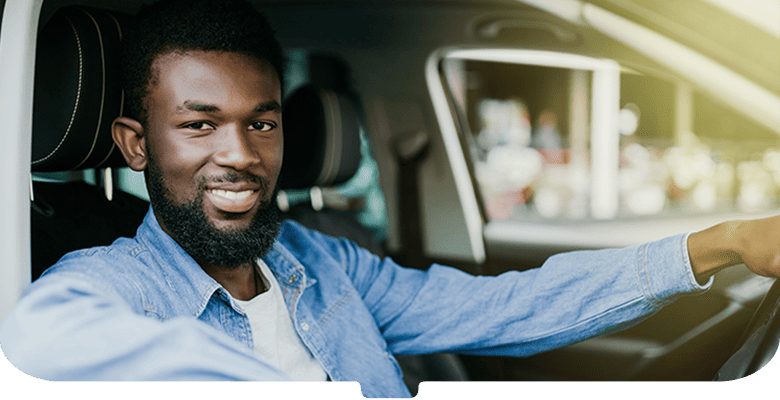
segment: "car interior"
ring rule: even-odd
[[[122,91],[116,79],[117,44],[120,38],[123,15],[86,7],[66,7],[59,10],[41,31],[37,49],[40,68],[36,70],[36,89],[40,94],[34,107],[33,150],[32,171],[37,172],[52,172],[118,168],[126,166],[110,135],[111,122],[122,113]],[[104,175],[99,187],[80,180],[73,182],[34,182],[31,221],[32,276],[35,280],[51,265],[68,252],[84,248],[107,245],[120,236],[133,236],[149,207],[149,203],[130,194],[106,186],[112,178]],[[280,180],[282,191],[332,187],[346,181],[356,173],[361,162],[360,135],[361,120],[353,100],[346,93],[309,83],[296,88],[284,101],[285,141],[293,145],[286,146]],[[353,213],[321,205],[317,211],[310,202],[281,206],[283,219],[292,219],[310,228],[338,237],[346,237],[381,256],[383,250],[370,231],[359,223]],[[399,363],[410,369],[405,375],[413,391],[422,380],[466,380],[466,373],[456,356],[448,353],[422,356],[405,356]],[[59,68],[63,64],[73,68]]]
[[[596,27],[598,18],[628,17],[613,0],[579,2],[581,15],[592,18],[590,26],[535,1],[321,2],[254,1],[267,14],[288,54],[283,123],[286,143],[279,201],[283,216],[330,235],[348,238],[380,256],[390,256],[403,265],[423,269],[434,262],[453,266],[471,274],[491,275],[539,267],[546,258],[558,252],[630,245],[704,227],[726,219],[772,215],[778,200],[744,200],[731,185],[717,201],[699,196],[694,186],[657,189],[653,183],[624,190],[623,181],[640,182],[638,159],[664,159],[704,143],[716,149],[718,159],[747,164],[778,144],[780,113],[728,102],[729,90],[696,77]],[[30,252],[0,269],[12,297],[68,251],[110,243],[119,236],[132,236],[149,208],[141,174],[129,172],[110,135],[111,121],[122,114],[122,90],[118,81],[118,52],[124,23],[140,7],[140,2],[48,0],[29,5],[34,54],[29,128],[8,128],[2,135],[26,131],[29,169],[20,173],[30,190],[15,196],[24,201],[19,214]],[[756,372],[772,358],[780,341],[779,286],[738,266],[718,275],[711,290],[700,296],[682,298],[633,328],[527,358],[435,354],[397,357],[412,395],[421,381],[676,381],[731,380]],[[762,95],[780,87],[780,72],[771,62],[780,51],[767,55],[748,48],[715,54],[711,42],[673,30],[662,33],[746,77],[744,86]],[[531,153],[506,153],[513,170],[536,172],[509,192],[492,165],[507,142],[542,139],[542,128],[553,126]],[[4,1],[2,55],[11,54],[7,42],[8,12],[26,8]],[[516,137],[496,136],[491,124],[509,124]],[[633,134],[623,134],[623,117],[634,122]],[[733,143],[734,131],[748,138],[737,150]],[[494,114],[507,112],[512,118],[496,121]],[[733,58],[742,56],[743,66],[735,68]],[[694,138],[686,132],[708,132]]]

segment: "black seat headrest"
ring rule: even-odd
[[[120,79],[120,50],[121,32],[120,21],[124,20],[125,16],[91,8],[76,6],[69,6],[58,10],[40,31],[37,44],[33,115],[32,170],[38,172],[63,171],[102,167],[118,167],[126,165],[120,153],[115,147],[110,132],[112,121],[122,113],[122,91]]]
[[[287,97],[283,106],[284,154],[280,183],[282,189],[307,189],[313,187],[327,187],[346,182],[356,173],[361,161],[360,116],[353,102],[344,94],[309,84],[297,89]]]

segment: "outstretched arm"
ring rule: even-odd
[[[37,283],[37,288],[24,295],[10,315],[0,326],[0,344],[5,357],[20,370],[35,377],[48,380],[128,380],[135,381],[158,380],[263,380],[282,381],[290,379],[276,368],[255,357],[221,332],[196,319],[182,317],[169,320],[164,323],[133,312],[124,301],[105,288],[100,288],[88,282],[88,277],[58,276]]]
[[[773,277],[780,277],[780,216],[763,219],[725,222],[699,232],[691,234],[688,239],[688,249],[692,269],[699,282],[705,282],[708,278],[724,268],[737,264],[744,263],[750,271],[762,276]]]

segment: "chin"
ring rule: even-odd
[[[213,218],[209,219],[209,223],[218,231],[225,232],[233,232],[238,233],[248,230],[252,223],[252,217],[242,216],[242,219],[236,219],[238,218],[230,219],[215,219]]]

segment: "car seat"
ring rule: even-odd
[[[110,244],[117,237],[134,235],[148,209],[148,203],[132,195],[112,189],[113,170],[126,164],[112,140],[110,130],[113,119],[122,113],[122,91],[119,79],[119,46],[121,38],[120,22],[127,16],[84,7],[67,7],[57,11],[39,33],[36,54],[31,172],[60,172],[60,182],[34,181],[31,188],[31,275],[33,280],[66,253],[81,248]],[[102,168],[103,188],[83,182],[84,172]]]
[[[285,144],[282,169],[280,175],[280,185],[283,190],[310,190],[312,203],[284,204],[284,192],[280,194],[280,207],[283,211],[283,217],[294,220],[309,228],[337,237],[345,237],[380,256],[384,255],[382,247],[374,238],[372,232],[359,223],[355,211],[330,206],[321,189],[331,187],[346,182],[355,175],[361,163],[360,133],[361,125],[358,107],[346,94],[313,84],[307,84],[298,88],[285,99],[283,106],[283,123]]]
[[[148,209],[148,202],[112,188],[112,170],[127,165],[111,139],[111,122],[122,113],[123,98],[119,77],[119,47],[125,15],[82,6],[67,6],[55,12],[39,34],[36,60],[32,158],[31,171],[36,172],[72,171],[70,175],[80,178],[85,170],[103,169],[102,188],[79,179],[65,183],[33,182],[31,195],[32,273],[34,279],[67,252],[81,248],[109,244],[120,236],[133,236]],[[307,189],[332,186],[346,181],[356,173],[360,163],[360,108],[347,95],[313,85],[304,85],[285,98],[283,118],[285,148],[280,180],[281,189]],[[381,256],[382,248],[373,238],[371,231],[361,226],[353,214],[333,209],[298,205],[288,209],[283,215],[327,234],[346,237]],[[456,356],[446,354],[398,357],[410,389],[415,394],[421,380],[467,380],[466,373]]]

